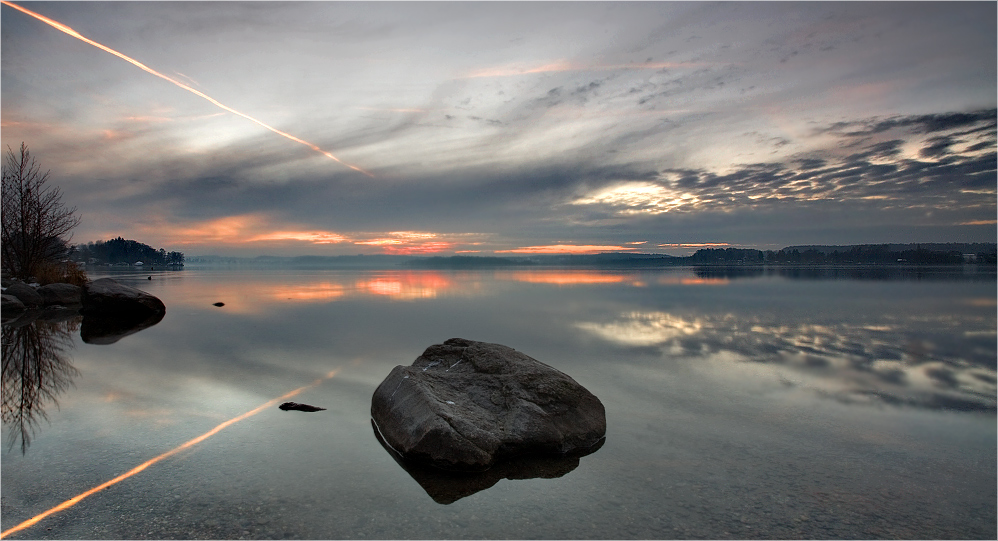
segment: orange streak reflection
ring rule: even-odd
[[[371,177],[372,174],[358,167],[344,162],[332,154],[309,142],[270,126],[255,118],[234,109],[189,86],[159,72],[124,54],[83,36],[71,28],[63,24],[20,6],[6,0],[0,0],[4,4],[41,21],[69,35],[126,61],[148,73],[165,80],[208,101],[217,107],[248,120],[264,128],[285,138],[303,145],[349,168]]]
[[[334,369],[321,378],[316,379],[311,383],[289,392],[277,398],[270,400],[259,406],[238,416],[221,423],[209,431],[151,459],[116,477],[84,492],[14,527],[0,533],[1,538],[25,529],[53,514],[73,506],[91,495],[131,477],[163,459],[170,457],[207,439],[229,426],[254,415],[304,391],[319,385],[324,381],[335,376],[339,369]]]
[[[331,282],[318,282],[318,283],[299,285],[292,285],[276,288],[270,293],[273,299],[280,300],[309,301],[317,301],[334,299],[341,297],[346,293],[345,288],[342,284]]]
[[[436,298],[441,291],[453,288],[455,286],[454,282],[442,274],[434,272],[408,272],[404,273],[389,273],[383,276],[368,280],[357,282],[357,289],[371,294],[388,296],[396,299],[407,300]]]
[[[510,277],[512,280],[531,283],[540,283],[562,285],[619,283],[627,281],[627,277],[623,275],[598,273],[594,272],[580,271],[559,271],[555,272],[547,271],[520,271],[511,273]]]

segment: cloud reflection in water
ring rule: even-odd
[[[577,327],[601,339],[630,348],[657,348],[662,354],[689,360],[725,360],[770,367],[763,373],[788,387],[806,389],[818,395],[849,404],[880,403],[935,409],[951,409],[969,411],[995,411],[996,404],[995,328],[986,321],[950,316],[910,318],[873,324],[840,322],[820,324],[804,322],[790,325],[753,315],[713,314],[684,315],[661,311],[633,311],[622,313],[610,322],[577,322]],[[949,336],[963,337],[959,343],[949,340]],[[939,332],[919,332],[926,327]]]

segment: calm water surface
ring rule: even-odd
[[[102,346],[81,341],[79,317],[4,326],[2,520],[3,531],[237,418],[222,429],[8,538],[418,538],[996,538],[996,285],[994,276],[840,276],[832,280],[806,275],[707,273],[686,269],[634,272],[566,270],[439,271],[186,271],[119,278],[161,297],[168,309],[160,323]],[[509,468],[488,478],[418,482],[381,447],[370,427],[371,393],[396,364],[410,364],[426,347],[453,337],[503,343],[564,371],[593,392],[607,406],[607,439],[602,449],[560,469]],[[280,411],[275,404],[296,389],[292,400],[328,408],[314,413]]]

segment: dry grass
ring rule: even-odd
[[[45,265],[37,272],[35,278],[40,285],[44,285],[52,283],[68,283],[82,287],[87,283],[88,279],[85,270],[73,262],[68,262],[53,263]]]

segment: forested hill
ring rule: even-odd
[[[862,248],[866,249],[875,248],[896,252],[925,250],[935,252],[959,252],[963,254],[969,254],[988,253],[996,251],[996,243],[909,243],[904,244],[850,245],[812,245],[790,246],[783,249],[785,251],[797,250],[801,252],[812,250],[827,254],[835,252],[846,252],[855,248]]]
[[[133,265],[137,262],[141,262],[146,265],[184,265],[184,254],[176,251],[167,252],[164,248],[157,249],[143,243],[118,237],[107,241],[100,240],[74,246],[74,259],[91,264],[126,264]]]
[[[686,264],[701,265],[758,264],[795,265],[848,265],[852,264],[877,265],[909,264],[914,265],[951,265],[967,263],[996,264],[996,243],[961,244],[957,243],[942,244],[861,245],[841,246],[794,246],[775,251],[730,248],[722,249],[702,249],[684,259]]]

